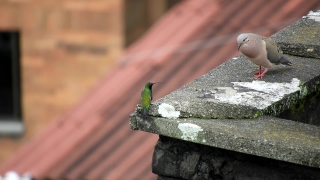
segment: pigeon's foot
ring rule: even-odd
[[[254,78],[259,79],[259,78],[262,79],[262,77],[266,74],[257,74],[259,75],[254,75]]]
[[[260,65],[259,71],[255,73],[254,78],[259,79],[260,78],[261,80],[263,76],[264,78],[264,76],[268,70],[268,68],[265,68],[263,72],[261,72],[261,67]]]

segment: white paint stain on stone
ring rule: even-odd
[[[312,19],[318,22],[320,22],[320,10],[316,10],[318,11],[310,11],[307,16],[303,16],[302,18],[308,19]]]
[[[199,132],[203,131],[203,130],[200,126],[190,123],[180,123],[179,122],[178,127],[182,133],[182,134],[181,138],[185,140],[194,140],[192,141],[196,140]]]
[[[233,82],[233,88],[229,87],[223,87],[225,93],[215,93],[214,98],[220,102],[232,104],[249,106],[254,107],[258,109],[263,109],[282,99],[285,95],[290,94],[294,92],[300,91],[299,84],[300,84],[300,80],[293,78],[291,83],[272,83],[263,81],[241,82]]]
[[[158,109],[158,113],[163,117],[170,119],[177,119],[179,117],[180,113],[180,112],[175,110],[174,106],[171,105],[166,103],[163,103],[159,105]]]
[[[309,48],[308,47],[307,52],[313,52],[315,50],[313,48]]]

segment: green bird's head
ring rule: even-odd
[[[148,82],[145,84],[145,88],[147,88],[151,90],[152,90],[152,88],[153,84],[160,83],[162,83],[160,81],[158,82]]]

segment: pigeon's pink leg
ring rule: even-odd
[[[254,76],[254,78],[258,78],[262,79],[262,78],[268,70],[268,68],[265,68],[263,72],[260,74]],[[261,69],[261,66],[260,67]],[[260,72],[261,72],[261,71],[260,70]]]
[[[259,66],[258,71],[253,74],[255,75],[260,75],[262,73],[261,66]]]

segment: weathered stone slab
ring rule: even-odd
[[[241,55],[214,69],[201,77],[153,103],[150,111],[150,115],[170,118],[185,118],[190,117],[210,119],[225,119],[248,118],[254,118],[263,115],[276,115],[288,109],[297,103],[299,99],[303,98],[307,95],[317,91],[320,85],[320,60],[312,58],[304,58],[293,56],[288,57],[294,65],[290,67],[279,65],[271,69],[262,80],[253,79],[253,73],[257,70],[257,66],[253,65],[248,59]]]
[[[308,15],[297,21],[290,26],[272,36],[272,37],[280,46],[284,53],[297,56],[320,58],[320,40],[319,42],[320,36],[320,9],[314,11],[310,11]]]
[[[269,116],[262,116],[256,119],[229,119],[223,120],[213,119],[207,120],[203,119],[185,118],[176,120],[164,118],[149,118],[144,120],[133,114],[130,117],[130,125],[133,130],[140,130],[192,142],[234,151],[280,160],[303,165],[320,168],[320,127],[301,123]]]

